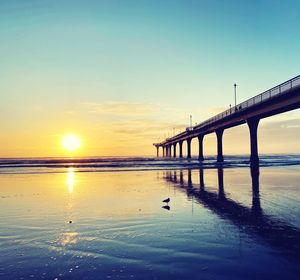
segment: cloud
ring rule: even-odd
[[[155,137],[159,136],[163,133],[167,134],[168,132],[170,133],[173,126],[175,129],[175,133],[179,133],[179,130],[184,130],[186,126],[177,124],[178,125],[174,125],[174,123],[164,121],[149,119],[137,119],[135,120],[127,121],[123,121],[118,123],[114,123],[111,128],[113,129],[114,133],[121,134],[127,134],[139,136],[151,136]]]
[[[181,109],[174,108],[160,104],[131,102],[120,102],[108,101],[110,102],[97,103],[89,102],[84,104],[85,108],[87,108],[89,113],[93,113],[96,118],[93,118],[94,130],[105,131],[109,134],[117,134],[120,138],[137,137],[144,137],[157,139],[157,137],[167,137],[173,135],[173,128],[175,134],[184,131],[187,125],[183,121],[181,117],[183,114]]]
[[[84,105],[88,108],[90,113],[105,114],[111,114],[117,116],[123,116],[123,115],[127,116],[144,115],[153,113],[153,112],[155,105],[150,103],[118,102],[109,101],[111,102],[95,103],[84,103]]]
[[[262,124],[261,129],[266,130],[274,130],[279,131],[284,130],[296,129],[300,127],[300,119],[291,119],[289,120],[275,121],[271,121],[263,123]],[[294,133],[298,132],[295,130]]]

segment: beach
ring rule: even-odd
[[[175,1],[89,0],[85,1],[63,0],[10,0],[0,2],[1,61],[0,112],[0,280],[100,280],[104,279],[175,280],[300,280],[300,90],[299,55],[300,1],[215,1],[195,0]]]
[[[141,160],[139,164],[123,159],[110,160],[111,167],[101,163],[101,167],[84,167],[81,159],[75,164],[61,160],[59,166],[42,167],[29,161],[30,167],[20,167],[20,161],[15,168],[3,162],[0,177],[0,279],[254,279],[297,279],[300,272],[300,195],[300,167],[297,163],[284,165],[279,162],[290,162],[287,157],[266,157],[263,161],[258,174],[254,175],[242,159],[235,159],[234,163],[221,165],[212,164],[204,167],[185,161],[162,161]],[[168,205],[161,201],[170,198]]]

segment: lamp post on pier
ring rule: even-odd
[[[235,108],[236,106],[236,88],[237,84],[235,82],[234,86],[234,90],[235,100]]]

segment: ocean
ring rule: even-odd
[[[0,159],[0,279],[282,279],[299,279],[300,269],[300,155],[261,155],[260,166],[250,168],[248,156],[226,156],[224,164],[217,164],[215,157],[208,157],[201,165],[196,158],[186,160],[145,157],[114,158],[108,157],[82,158],[36,158]],[[161,202],[170,197],[170,203]]]
[[[185,168],[192,169],[196,169],[200,167],[205,168],[215,168],[219,165],[216,161],[216,157],[211,156],[205,158],[205,160],[200,164],[196,156],[189,160],[185,159],[172,158],[140,157],[100,157],[78,158],[0,158],[0,174],[11,173],[50,173],[66,172],[66,168],[75,168],[77,172],[105,172],[128,171],[157,170],[182,169]],[[260,157],[260,167],[275,166],[287,166],[300,165],[300,155],[290,154],[292,155],[264,155]],[[249,167],[249,158],[248,154],[243,156],[226,156],[226,161],[222,164],[223,168]]]

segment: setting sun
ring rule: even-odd
[[[64,136],[62,140],[62,144],[63,148],[69,151],[74,151],[80,148],[80,143],[81,145],[80,138],[78,136],[71,134]]]

